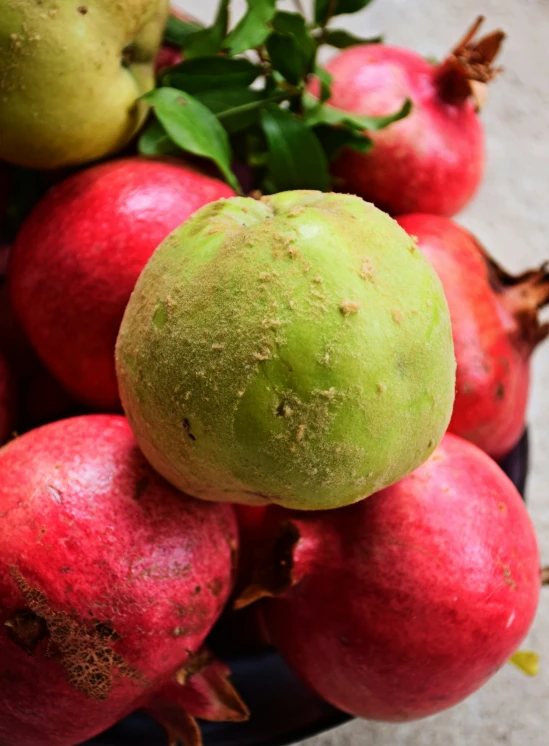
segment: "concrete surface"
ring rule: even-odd
[[[443,56],[479,12],[487,17],[486,29],[502,27],[509,35],[500,58],[506,72],[491,87],[488,103],[483,113],[488,139],[488,166],[485,182],[475,202],[457,219],[478,235],[493,255],[510,270],[517,271],[549,260],[549,234],[547,227],[549,188],[549,57],[547,39],[549,32],[549,0],[378,0],[358,15],[341,19],[341,25],[365,35],[382,31],[391,43],[412,47],[426,55]],[[357,721],[305,742],[301,746],[524,746],[546,746],[549,742],[549,587],[544,591],[536,623],[524,646],[541,654],[541,674],[531,680],[509,665],[468,701],[445,713],[417,723],[397,726]],[[532,438],[531,472],[528,484],[529,508],[538,531],[543,561],[549,565],[549,341],[537,351],[534,361],[529,420]],[[179,0],[178,5],[204,20],[211,19],[216,0]],[[237,0],[232,0],[237,13],[245,4]]]

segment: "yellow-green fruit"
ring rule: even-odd
[[[389,216],[355,196],[313,192],[286,192],[257,201],[240,197],[218,201],[201,209],[161,244],[142,273],[126,311],[116,350],[121,399],[140,447],[156,469],[178,488],[198,498],[256,504],[275,503],[298,509],[335,508],[354,502],[392,483],[423,463],[443,436],[451,414],[454,395],[455,365],[448,308],[439,280],[410,237]]]
[[[144,119],[147,108],[138,98],[154,86],[154,62],[168,12],[169,0],[0,0],[0,158],[24,166],[43,169],[79,164],[100,158],[123,147],[137,131]]]

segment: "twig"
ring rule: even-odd
[[[549,566],[547,567],[542,568],[541,573],[541,581],[542,585],[549,585]]]
[[[294,6],[295,4],[297,10],[301,15],[305,17],[305,10],[301,0],[294,0]]]

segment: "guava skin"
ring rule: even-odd
[[[394,482],[424,462],[441,439],[450,418],[454,398],[455,366],[448,309],[439,279],[410,238],[389,216],[355,196],[296,190],[256,200],[240,197],[217,201],[199,210],[160,245],[141,274],[125,314],[117,342],[117,371],[122,402],[139,445],[153,466],[177,487],[198,498],[259,505],[271,502],[304,510],[335,508],[355,502]]]
[[[89,162],[119,150],[134,136],[144,120],[148,108],[139,98],[154,87],[154,62],[168,12],[168,0],[90,0],[74,3],[45,0],[41,3],[0,0],[0,158],[22,166],[41,169],[50,169]]]

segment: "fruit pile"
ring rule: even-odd
[[[295,673],[326,701],[354,716],[391,721],[415,720],[457,704],[481,686],[516,652],[534,620],[542,581],[536,534],[518,490],[498,465],[524,433],[531,352],[549,333],[537,313],[549,300],[547,266],[510,277],[452,216],[472,198],[483,176],[484,138],[479,112],[503,37],[499,30],[477,39],[481,18],[441,63],[334,27],[337,16],[362,10],[370,0],[315,0],[312,18],[277,8],[276,0],[249,0],[247,14],[231,27],[228,0],[222,0],[211,27],[169,11],[167,0],[71,3],[0,0],[0,445],[0,559],[0,743],[4,746],[75,746],[135,711],[144,710],[165,728],[170,744],[199,745],[197,719],[238,722],[253,717],[229,681],[230,671],[209,649],[213,626],[227,621],[241,644],[275,646]],[[324,67],[318,60],[323,44],[339,50]]]

